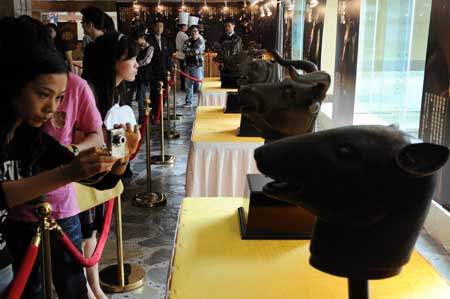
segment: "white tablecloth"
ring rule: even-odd
[[[240,122],[240,114],[224,114],[221,107],[198,107],[197,114],[192,135],[190,149],[188,157],[186,175],[186,197],[242,197],[245,193],[247,182],[246,175],[250,173],[259,173],[253,157],[254,150],[258,147],[263,145],[263,139],[259,138],[245,137],[236,137],[236,131]]]
[[[263,145],[263,142],[259,143],[251,142],[247,143],[225,142],[218,143],[212,142],[193,142],[189,152],[186,177],[186,197],[244,197],[247,183],[246,175],[252,173],[259,173],[253,157],[254,150],[258,147]]]
[[[236,92],[237,89],[224,88],[220,88],[221,83],[219,77],[211,77],[209,78],[205,78],[203,81],[200,94],[198,106],[218,106],[225,107],[227,98],[227,92]]]

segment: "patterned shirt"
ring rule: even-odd
[[[187,66],[194,66],[199,67],[203,66],[203,55],[205,48],[205,44],[203,39],[199,37],[195,40],[191,38],[185,41],[183,48],[183,51],[185,55],[185,62]]]

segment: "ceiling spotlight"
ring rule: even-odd
[[[250,2],[250,6],[252,6],[252,7],[256,5],[259,1],[260,0],[249,0]]]
[[[320,3],[316,0],[310,0],[310,7],[313,8],[315,7]]]
[[[262,18],[266,16],[265,13],[264,8],[263,7],[259,7],[260,13],[260,17],[262,17]]]
[[[283,0],[284,3],[288,10],[291,11],[294,9],[295,4],[295,0]]]
[[[137,0],[135,0],[133,3],[133,8],[136,12],[137,11],[140,9],[139,3],[138,5]]]
[[[267,4],[263,6],[265,11],[266,16],[270,17],[271,15],[272,17],[272,13],[270,9]]]

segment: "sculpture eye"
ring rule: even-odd
[[[340,146],[337,151],[337,154],[340,159],[344,160],[348,160],[352,159],[356,157],[356,152],[352,147],[348,146]]]
[[[283,89],[282,96],[285,97],[292,98],[295,94],[294,90],[290,87],[287,87]]]
[[[399,162],[405,167],[414,167],[416,163],[415,160],[412,156],[408,154],[404,154],[399,156]]]

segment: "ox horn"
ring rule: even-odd
[[[321,97],[325,95],[331,83],[331,78],[329,74],[323,71],[319,71],[302,75],[298,74],[296,70],[293,66],[289,66],[289,72],[291,79],[298,83],[309,84],[317,84],[317,95]]]
[[[298,69],[302,70],[308,73],[319,71],[318,70],[317,66],[313,63],[309,61],[303,60],[287,60],[282,57],[276,50],[272,50],[270,51],[269,51],[274,58],[275,61],[279,64],[285,67],[289,67],[291,66],[297,69]]]

